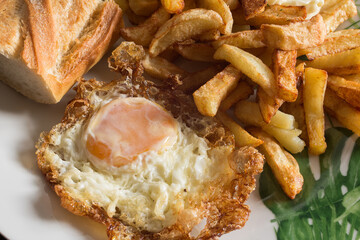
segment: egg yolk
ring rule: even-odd
[[[94,156],[97,161],[104,161],[109,165],[120,167],[134,161],[138,155],[151,150],[159,151],[164,147],[173,145],[176,141],[177,137],[177,122],[173,117],[160,106],[144,98],[119,98],[103,106],[100,110],[90,121],[87,129],[86,140],[86,148],[90,156],[90,161]]]

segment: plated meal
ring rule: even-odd
[[[76,95],[67,103],[63,119],[48,132],[43,132],[36,144],[37,165],[61,201],[61,206],[78,216],[85,216],[106,226],[108,239],[216,239],[227,233],[244,227],[249,217],[250,209],[246,202],[256,186],[256,178],[265,170],[261,177],[261,194],[271,200],[270,191],[280,200],[297,203],[310,194],[307,187],[310,182],[300,155],[324,158],[335,144],[326,129],[327,114],[360,137],[360,29],[337,30],[340,25],[357,14],[357,6],[353,0],[267,0],[142,0],[42,1],[4,0],[0,7],[0,79],[25,96],[40,103],[56,104],[73,85]],[[345,198],[338,199],[343,205],[335,214],[333,222],[344,221],[357,213],[358,204],[356,200],[358,185],[354,183]],[[109,51],[111,55],[107,58],[108,70],[116,74],[116,79],[86,80],[82,77]],[[275,215],[280,210],[267,204]],[[306,204],[295,207],[300,214]],[[278,237],[284,236],[280,227]],[[265,176],[275,180],[264,181]]]

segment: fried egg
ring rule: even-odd
[[[41,137],[37,146],[38,165],[62,201],[62,205],[75,214],[86,216],[107,225],[109,239],[173,239],[210,238],[241,227],[245,224],[250,211],[244,202],[255,187],[255,175],[262,171],[263,157],[255,149],[249,148],[235,151],[233,135],[214,119],[200,115],[191,99],[182,93],[154,87],[151,83],[137,77],[136,81],[130,78],[112,82],[108,84],[93,80],[80,82],[77,88],[78,93],[74,100],[69,103],[63,121]],[[191,237],[190,232],[205,218],[206,225],[199,235]]]

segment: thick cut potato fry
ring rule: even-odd
[[[321,16],[317,15],[307,21],[291,23],[287,25],[277,25],[265,24],[261,25],[261,29],[263,36],[265,44],[269,47],[285,50],[294,50],[308,48],[316,46],[321,44],[324,42],[326,35],[326,27]]]
[[[206,116],[215,116],[219,108],[221,102],[228,94],[230,92],[235,88],[239,80],[242,75],[241,72],[231,65],[228,65],[224,70],[219,73],[213,78],[206,83],[193,93],[194,100],[197,107],[200,113]]]
[[[174,64],[170,62],[165,59],[158,56],[156,57],[150,57],[147,53],[146,56],[142,61],[142,64],[146,73],[155,78],[162,80],[169,80],[176,84],[181,84],[181,79],[182,79],[188,75],[188,73],[184,70],[178,67]]]
[[[328,113],[334,117],[347,128],[351,130],[360,137],[360,111],[353,107],[345,101],[336,95],[336,93],[331,90],[332,89],[327,88],[325,95],[324,103],[325,109]]]
[[[225,112],[219,111],[216,116],[234,135],[235,139],[235,142],[237,147],[250,146],[257,147],[263,143],[263,141],[252,136],[231,118]]]
[[[218,29],[214,29],[204,33],[197,35],[192,38],[193,39],[197,41],[204,42],[209,42],[214,41],[218,39],[219,39],[220,35],[220,31]]]
[[[289,6],[273,5],[269,5],[265,8],[265,12],[260,13],[254,17],[247,20],[246,23],[252,26],[260,26],[263,24],[269,24],[284,25],[288,24],[292,22],[298,22],[306,20],[307,15],[305,6]]]
[[[275,177],[279,183],[282,188],[284,192],[289,198],[294,199],[297,194],[302,190],[304,179],[300,172],[299,166],[296,160],[277,143],[276,140],[261,130],[252,128],[250,131],[252,134],[265,142],[259,147],[261,152],[265,155],[266,162],[268,163]]]
[[[357,14],[357,8],[353,0],[340,0],[336,1],[332,4],[326,4],[321,8],[320,14],[323,18],[324,22],[326,26],[327,33],[329,33],[335,30],[339,25]]]
[[[203,70],[193,73],[189,74],[187,77],[182,80],[183,84],[178,88],[181,90],[188,93],[192,93],[199,88],[204,84],[211,79],[218,73],[225,68],[221,65],[213,65]]]
[[[294,154],[301,152],[302,152],[306,144],[303,140],[298,137],[302,134],[301,130],[295,128],[295,129],[288,130],[290,129],[284,129],[272,126],[273,125],[266,125],[262,127],[263,130],[274,137],[281,145],[282,146],[289,151]]]
[[[243,100],[247,99],[252,95],[254,91],[252,87],[245,81],[240,81],[237,86],[225,99],[225,100],[221,102],[220,109],[223,111],[225,111],[229,109],[236,103],[241,100]]]
[[[281,108],[281,111],[294,116],[298,126],[297,128],[301,130],[302,132],[300,136],[299,136],[303,141],[308,142],[307,130],[306,126],[305,117],[305,113],[303,105],[299,103],[296,101],[297,102],[289,103],[284,103]]]
[[[266,6],[267,2],[266,0],[241,0],[241,4],[244,11],[245,18],[246,20],[255,16],[260,13],[264,11]]]
[[[328,77],[326,71],[312,68],[305,68],[305,78],[303,92],[303,97],[305,114],[305,118],[307,127],[307,131],[309,140],[309,152],[316,155],[319,155],[325,152],[327,145],[325,141],[325,126],[324,111],[323,106],[324,98],[327,82]]]
[[[272,72],[269,67],[264,64],[260,59],[251,54],[236,47],[225,44],[215,51],[214,59],[223,59],[231,63],[238,69],[247,76],[253,81],[260,85],[268,95],[272,97],[276,95],[276,85],[274,76]]]
[[[120,32],[123,38],[128,41],[132,41],[139,45],[141,45],[147,47],[151,42],[155,34],[159,28],[161,26],[168,20],[170,19],[170,15],[164,8],[160,8],[155,12],[153,13],[151,17],[141,24],[137,26],[133,27],[124,28],[120,29]]]
[[[355,82],[360,83],[360,72],[359,74],[355,74],[343,76],[343,78],[347,79],[346,80]]]
[[[185,4],[184,0],[161,0],[161,3],[166,10],[167,11],[172,14],[178,14],[182,12],[185,6]]]
[[[262,41],[262,34],[260,30],[250,30],[246,31],[243,31],[235,33],[233,33],[229,35],[220,37],[220,38],[212,43],[215,48],[219,48],[220,47],[224,44],[235,46],[239,48],[260,48],[265,47],[265,45]]]
[[[312,61],[307,61],[306,66],[325,70],[329,73],[337,75],[347,75],[360,73],[360,47],[350,50],[330,55],[323,56],[315,59]]]
[[[328,85],[336,94],[347,102],[351,105],[356,108],[360,108],[360,83],[352,81],[349,81],[341,77],[337,76],[329,76],[328,81]]]
[[[296,76],[297,80],[297,84],[299,87],[299,85],[301,86],[303,82],[303,78],[305,69],[305,63],[303,62],[301,63],[300,63],[296,66],[295,71]],[[299,99],[299,95],[298,93],[298,98],[296,99]],[[301,96],[301,102],[302,100],[302,94]],[[299,90],[298,91],[299,93]]]
[[[298,52],[298,56],[305,55],[309,60],[313,60],[316,58],[323,56],[342,52],[356,48],[360,47],[360,29],[347,29],[349,30],[344,30],[333,32],[328,34],[323,44],[319,46],[311,48],[300,50]]]
[[[153,12],[157,10],[159,6],[159,4],[158,0],[129,0],[129,6],[132,11],[137,15],[144,16],[150,16]]]
[[[213,57],[215,50],[210,43],[179,43],[174,45],[174,49],[183,57],[190,60],[196,61],[209,62],[213,62],[215,61]]]
[[[224,0],[227,5],[229,6],[230,10],[234,10],[239,7],[240,3],[239,0]]]
[[[260,109],[264,122],[269,123],[270,123],[272,117],[273,117],[284,102],[284,100],[280,98],[276,97],[269,97],[265,92],[263,89],[259,88],[257,91],[257,95]]]
[[[160,27],[150,45],[149,52],[151,56],[156,56],[159,54],[171,45],[176,42],[181,42],[211,30],[219,29],[223,24],[221,16],[217,13],[215,11],[203,9],[192,9],[187,11],[173,17]]]
[[[273,70],[278,90],[277,94],[278,98],[282,99],[288,102],[293,102],[297,99],[298,91],[296,86],[297,82],[295,71],[297,53],[296,50],[286,51],[276,49],[273,53],[272,61],[273,65]]]
[[[280,111],[279,111],[274,115],[269,124],[268,124],[263,121],[259,106],[258,104],[254,102],[244,101],[240,101],[236,104],[234,114],[242,123],[253,126],[262,127],[267,125],[271,125],[275,127],[284,129],[291,130],[295,128],[295,119],[292,115],[286,114]]]
[[[232,31],[233,24],[233,20],[231,12],[229,7],[225,2],[224,0],[197,0],[197,7],[203,8],[215,11],[222,17],[224,24],[224,25],[220,30],[221,33],[227,35],[231,33]]]

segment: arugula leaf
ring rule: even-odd
[[[300,170],[304,177],[304,183],[303,190],[294,200],[290,200],[283,192],[273,176],[268,166],[266,166],[263,173],[260,178],[260,195],[264,203],[275,215],[275,220],[278,224],[278,228],[276,232],[278,239],[354,239],[352,238],[360,239],[360,217],[358,208],[360,204],[360,138],[356,141],[353,152],[351,156],[347,175],[343,176],[340,171],[340,162],[342,151],[346,141],[353,133],[345,128],[331,128],[326,131],[326,139],[328,146],[326,152],[319,157],[321,175],[319,179],[315,180],[310,168],[308,155],[306,150],[294,156],[299,161]],[[348,193],[344,195],[342,192],[342,186],[347,187]],[[348,223],[350,227],[348,230]]]

